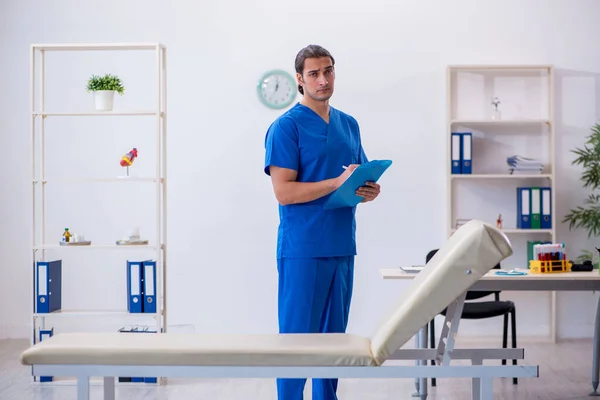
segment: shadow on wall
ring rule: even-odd
[[[591,190],[582,187],[581,175],[584,170],[579,166],[571,165],[577,156],[571,151],[578,147],[583,147],[587,137],[591,132],[591,128],[598,120],[600,113],[600,73],[556,68],[554,92],[555,103],[556,165],[556,179],[555,186],[557,203],[555,208],[557,225],[557,236],[559,240],[566,243],[570,250],[570,258],[574,259],[584,249],[594,252],[594,246],[600,246],[600,240],[588,239],[586,229],[575,229],[571,232],[567,223],[562,223],[563,218],[572,209],[583,204]]]

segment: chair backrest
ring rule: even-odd
[[[465,300],[467,301],[479,299],[494,294],[498,297],[500,291],[468,291]],[[439,249],[434,249],[429,251],[424,262],[428,263],[431,258],[436,254]],[[492,269],[501,269],[501,264],[499,263]]]
[[[371,339],[371,352],[376,362],[380,365],[409,340],[434,317],[447,307],[478,280],[502,260],[514,254],[507,236],[494,226],[478,220],[471,220],[456,231],[413,279],[399,297],[396,304],[385,317],[382,323]]]

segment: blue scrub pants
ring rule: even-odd
[[[347,325],[352,294],[354,269],[354,255],[345,257],[315,258],[284,258],[278,260],[279,285],[278,300],[278,307],[279,329],[280,333],[345,333]],[[302,400],[306,379],[277,379],[278,400]],[[313,400],[338,400],[336,395],[338,379],[313,379]]]

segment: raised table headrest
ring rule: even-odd
[[[501,261],[514,253],[506,235],[495,227],[478,220],[471,220],[456,231],[413,279],[384,319],[372,339],[371,350],[376,361],[380,365],[409,340],[422,328]]]

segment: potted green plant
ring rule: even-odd
[[[600,187],[600,124],[595,124],[591,129],[591,134],[588,136],[583,148],[577,148],[571,151],[578,156],[572,161],[572,165],[581,165],[584,169],[581,178],[583,182],[583,187],[592,191],[582,205],[570,210],[563,219],[563,223],[569,223],[569,230],[580,228],[586,229],[588,234],[588,238],[596,237],[600,236],[600,192],[597,191]],[[593,253],[588,250],[584,250],[581,257],[588,257]]]
[[[111,111],[113,107],[115,91],[116,92],[123,95],[125,89],[121,80],[118,76],[110,74],[106,74],[103,76],[94,75],[88,80],[87,89],[88,92],[93,92],[96,110],[101,111]]]

